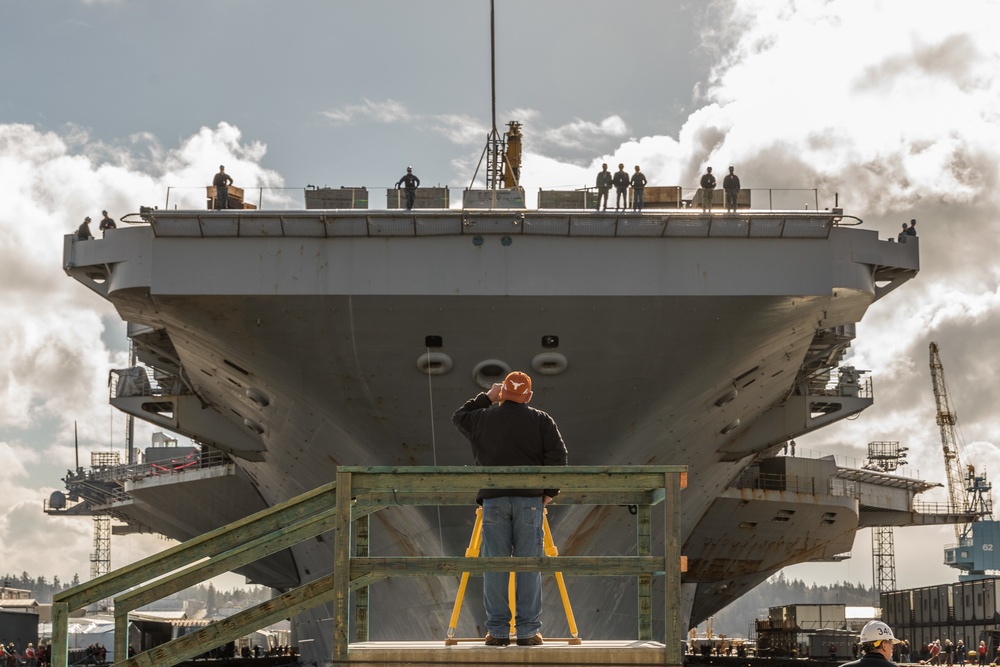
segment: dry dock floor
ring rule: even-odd
[[[532,665],[571,666],[600,665],[604,667],[633,666],[663,667],[664,663],[664,645],[660,643],[634,640],[616,641],[585,641],[580,645],[569,646],[566,641],[550,640],[541,646],[527,647],[512,645],[505,647],[487,647],[481,642],[461,642],[452,646],[445,646],[443,640],[419,642],[406,641],[394,642],[362,642],[350,644],[348,665],[404,665],[408,667],[486,667],[492,665]]]

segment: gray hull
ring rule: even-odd
[[[682,494],[683,539],[690,564],[684,579],[685,615],[695,624],[783,566],[847,551],[858,524],[858,506],[820,490],[806,499],[811,509],[781,529],[780,541],[760,530],[722,544],[726,524],[745,504],[726,505],[738,475],[791,439],[870,406],[869,386],[837,368],[858,323],[871,303],[917,274],[919,245],[879,241],[876,232],[837,227],[832,215],[815,211],[702,217],[683,212],[616,216],[559,213],[369,212],[170,212],[157,212],[150,224],[111,231],[103,241],[66,241],[66,272],[112,302],[129,325],[142,362],[178,379],[155,397],[114,397],[117,406],[233,457],[230,499],[217,512],[186,512],[201,501],[199,492],[168,503],[169,490],[138,483],[121,514],[180,540],[330,481],[338,465],[460,465],[472,463],[468,445],[449,423],[456,407],[513,368],[534,375],[534,405],[556,417],[574,464],[688,464],[690,485]],[[443,637],[454,598],[454,580],[386,581],[372,588],[372,638]],[[373,522],[373,553],[461,554],[468,543],[474,514],[469,510],[396,511]],[[550,518],[561,554],[628,553],[634,550],[633,522],[627,508],[553,508]],[[636,604],[633,582],[625,579],[569,581],[572,605],[584,637],[634,637]],[[330,540],[297,547],[244,572],[256,582],[284,589],[330,572]],[[316,656],[328,656],[324,609],[298,618],[299,639],[310,638]],[[458,635],[477,633],[482,609],[473,582]],[[550,635],[567,632],[554,588],[546,618]],[[842,520],[828,528],[811,519],[839,511]],[[763,497],[754,504],[759,515],[770,511]]]

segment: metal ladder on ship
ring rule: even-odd
[[[554,573],[559,590],[571,636],[567,638],[545,638],[545,641],[566,642],[571,645],[578,645],[582,644],[566,588],[562,572]],[[445,646],[452,646],[462,642],[481,642],[483,638],[470,638],[456,639],[454,636],[470,573],[463,571],[445,641]],[[480,554],[482,539],[482,506],[476,508],[476,519],[469,545],[465,553],[467,558],[477,558]],[[547,518],[547,508],[543,515],[544,555],[552,557],[558,556],[558,550],[554,542]],[[516,620],[515,573],[510,572],[508,595],[511,614],[510,629],[510,636],[514,637]]]

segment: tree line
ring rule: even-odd
[[[770,607],[794,604],[843,604],[849,606],[878,606],[878,593],[876,588],[845,582],[829,585],[808,584],[798,579],[789,580],[780,571],[716,614],[713,620],[713,632],[718,635],[747,637],[755,619],[765,618]],[[226,591],[218,591],[211,582],[206,585],[199,585],[169,596],[175,598],[197,600],[205,603],[210,614],[220,607],[243,608],[264,602],[271,597],[271,589],[260,586],[237,587]],[[79,575],[75,574],[69,583],[63,583],[57,575],[50,581],[44,576],[34,577],[25,571],[19,575],[5,574],[2,579],[4,587],[31,590],[31,597],[43,604],[50,603],[54,594],[81,584]],[[705,623],[699,625],[699,635],[705,631]]]
[[[34,577],[25,571],[18,575],[8,573],[4,574],[1,581],[4,587],[31,591],[31,597],[42,604],[51,603],[53,595],[80,584],[81,582],[78,574],[74,574],[72,580],[68,583],[63,583],[57,574],[50,582],[45,576]]]
[[[258,604],[271,598],[271,589],[260,586],[237,587],[226,591],[218,591],[210,581],[207,585],[194,586],[168,597],[202,601],[211,609],[222,607],[242,608]],[[18,575],[8,573],[3,575],[0,581],[4,587],[31,591],[29,596],[41,604],[50,604],[55,594],[76,586],[81,583],[79,575],[75,574],[70,582],[64,584],[56,574],[51,581],[44,576],[34,577],[25,571]]]

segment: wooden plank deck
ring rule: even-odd
[[[467,642],[463,641],[453,646],[445,646],[443,641],[357,642],[350,644],[347,664],[405,665],[409,667],[482,667],[490,665],[514,665],[541,664],[553,666],[575,666],[598,665],[606,667],[629,666],[661,666],[665,664],[664,645],[656,642],[635,640],[613,641],[584,641],[581,645],[571,646],[564,640],[552,639],[541,646],[523,647],[513,645],[506,647],[486,647],[481,640]]]

